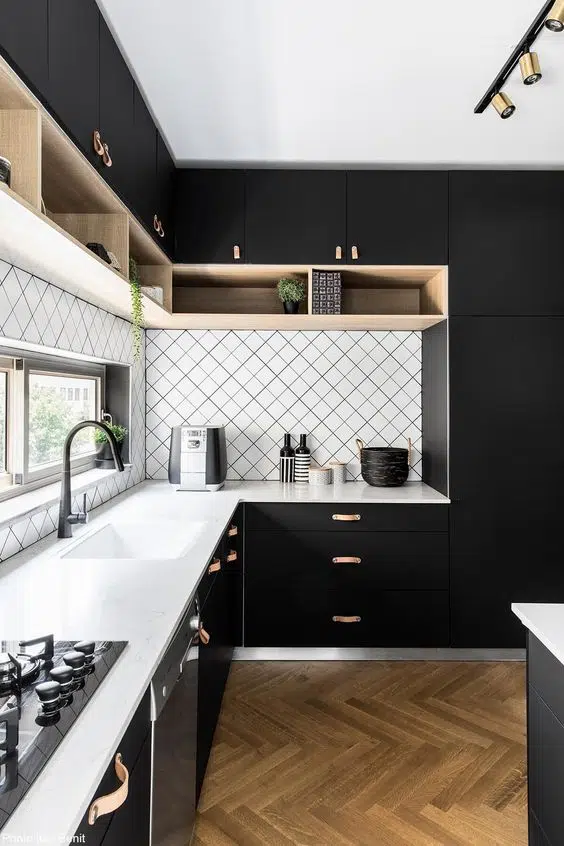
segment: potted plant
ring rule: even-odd
[[[115,467],[114,463],[111,448],[105,433],[99,429],[95,429],[95,437],[96,451],[95,464],[96,467],[102,469],[111,469]],[[118,445],[118,450],[121,456],[122,446],[128,431],[125,427],[105,420],[112,432]]]
[[[144,315],[143,312],[143,304],[141,290],[141,280],[137,263],[133,257],[129,257],[129,278],[131,293],[132,328],[133,342],[133,357],[135,362],[139,362],[141,357],[142,349],[142,328]]]
[[[299,303],[305,299],[305,285],[301,280],[290,277],[285,277],[280,279],[277,285],[278,294],[284,306],[285,313],[290,314],[295,314],[299,311]]]

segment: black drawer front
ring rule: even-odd
[[[381,591],[352,600],[333,591],[307,598],[302,594],[291,608],[279,603],[275,596],[256,607],[246,620],[245,646],[374,648],[383,647],[432,647],[449,646],[449,612],[448,591]]]
[[[246,530],[258,530],[332,531],[330,532],[349,531],[363,532],[368,531],[448,531],[448,508],[444,505],[381,505],[337,502],[333,504],[309,503],[288,504],[286,503],[246,504]]]
[[[532,812],[529,812],[529,846],[551,846],[551,845],[541,828],[535,816]]]
[[[558,718],[560,722],[564,724],[564,666],[535,636],[528,633],[528,676],[529,684],[535,688],[545,702]]]
[[[382,590],[416,590],[449,589],[448,556],[448,534],[439,532],[385,532],[377,533],[348,531],[335,533],[315,532],[300,532],[293,535],[303,552],[307,550],[308,561],[304,561],[304,566],[314,562],[321,572],[325,570],[327,579],[338,590],[346,590],[361,596],[365,591]],[[270,545],[269,540],[271,533],[261,533],[266,550]]]

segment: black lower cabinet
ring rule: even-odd
[[[250,531],[246,533],[245,556],[245,646],[376,647],[382,646],[425,647],[447,646],[449,641],[448,535],[438,532],[423,533],[355,532],[330,533],[309,531]]]
[[[564,711],[564,668],[551,654],[545,662],[543,654],[549,651],[530,635],[529,660],[530,664],[528,694],[528,779],[530,838],[528,843],[540,846],[560,846],[564,841],[564,805],[562,801],[562,785],[564,781],[564,724],[560,721]],[[531,671],[538,660],[534,679],[535,685],[531,684]]]
[[[150,703],[150,695],[147,691],[120,743],[112,755],[112,759],[95,793],[91,798],[91,802],[97,798],[111,793],[120,787],[120,783],[116,776],[114,762],[116,753],[121,753],[123,763],[129,771],[129,792],[125,803],[112,814],[100,816],[93,825],[89,825],[87,811],[76,833],[76,842],[84,843],[88,846],[122,846],[128,842],[137,846],[149,846],[150,838],[151,762]]]

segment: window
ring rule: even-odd
[[[27,488],[49,483],[60,478],[64,441],[70,429],[79,422],[89,419],[100,419],[104,401],[105,367],[101,365],[69,361],[62,358],[42,358],[10,351],[10,356],[0,357],[0,499],[22,492],[22,486]],[[96,449],[93,427],[89,427],[78,432],[73,441],[71,455],[72,471],[87,469],[93,466]]]

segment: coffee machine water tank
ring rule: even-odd
[[[227,471],[227,464],[225,430],[222,426],[214,427],[183,425],[172,428],[171,433],[169,460],[169,482],[178,486],[178,490],[195,491],[217,491],[224,485]]]

